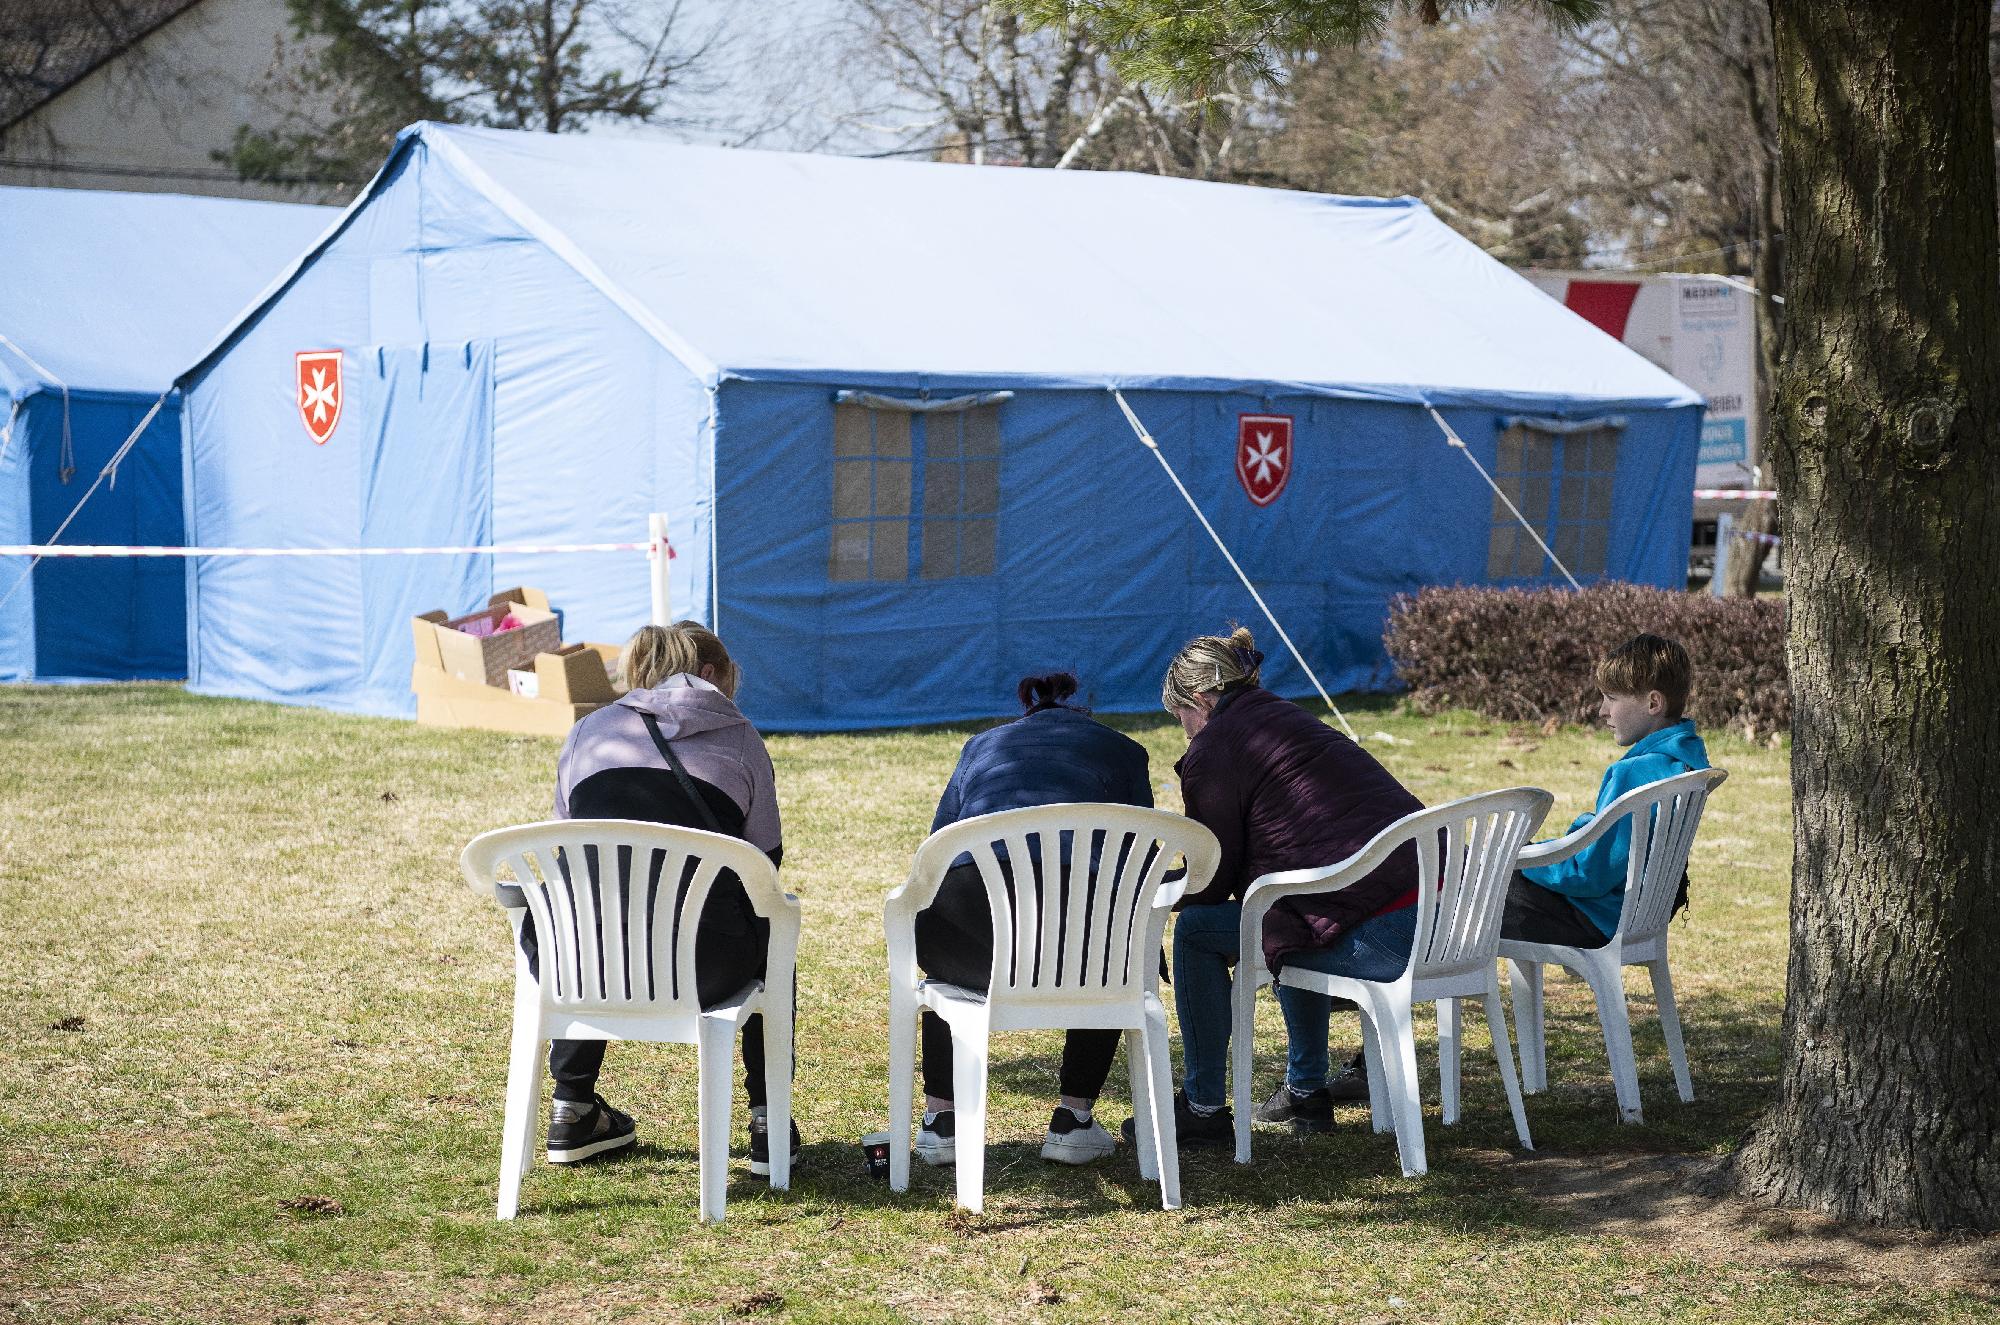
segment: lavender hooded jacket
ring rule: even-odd
[[[558,761],[554,810],[557,818],[569,818],[572,794],[587,780],[602,775],[615,777],[625,770],[665,770],[668,766],[646,728],[643,715],[652,714],[692,778],[722,791],[742,814],[742,839],[776,857],[781,847],[781,828],[772,763],[761,736],[727,696],[710,684],[688,674],[675,674],[651,689],[635,690],[580,720],[573,728]]]

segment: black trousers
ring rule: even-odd
[[[984,993],[988,988],[994,947],[991,910],[978,868],[967,862],[948,871],[933,903],[916,916],[915,943],[918,964],[928,978]],[[1092,1029],[1067,1031],[1060,1075],[1060,1094],[1092,1101],[1100,1094],[1109,1075],[1122,1032],[1115,1030]],[[953,1055],[949,1029],[944,1020],[926,1009],[921,1015],[921,1049],[923,1084],[926,1095],[946,1099],[954,1098]]]
[[[1611,940],[1569,898],[1535,883],[1517,870],[1510,886],[1503,916],[1502,935],[1504,939],[1591,949],[1602,947]]]
[[[703,1008],[714,1006],[765,974],[769,923],[751,915],[749,935],[742,932],[732,916],[729,924],[712,923],[714,896],[696,935],[697,996]],[[552,1040],[548,1054],[555,1099],[586,1104],[593,1102],[608,1042],[600,1040]],[[762,1107],[766,1101],[764,1028],[762,1015],[752,1015],[745,1023],[740,1037],[745,1089],[751,1107]],[[538,950],[532,915],[525,916],[519,940],[531,973],[539,979]]]

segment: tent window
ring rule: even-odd
[[[1622,428],[1614,423],[1555,431],[1517,420],[1500,434],[1494,480],[1577,577],[1602,576],[1606,573],[1618,444]],[[1497,495],[1492,502],[1487,575],[1490,580],[1539,579],[1556,572],[1540,548]]]
[[[995,527],[999,505],[999,436],[998,403],[921,413],[852,403],[835,405],[833,511],[828,578],[837,581],[935,579],[994,575],[997,564]]]

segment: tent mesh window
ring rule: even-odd
[[[922,413],[843,402],[835,406],[833,511],[828,576],[833,581],[932,579],[990,576],[996,572],[996,520],[999,503],[1000,428],[997,403]]]
[[[1531,421],[1512,421],[1499,436],[1494,481],[1576,577],[1603,576],[1606,572],[1620,426],[1610,421],[1586,426],[1539,426]],[[1496,493],[1492,503],[1487,576],[1492,581],[1538,579],[1555,573],[1544,553]]]

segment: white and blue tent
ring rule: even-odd
[[[329,208],[155,194],[0,187],[0,499],[0,545],[44,544],[75,510],[62,543],[178,546],[184,532],[179,399],[167,399],[109,480],[77,508],[93,481],[190,360],[338,216]],[[186,674],[184,571],[178,560],[46,559],[23,582],[27,557],[0,559],[0,680],[181,678]]]
[[[210,544],[491,546],[644,539],[650,511],[670,517],[673,610],[716,626],[745,668],[745,708],[768,728],[817,729],[953,720],[1007,711],[1015,677],[1052,664],[1075,666],[1100,709],[1151,709],[1169,651],[1193,634],[1262,617],[1110,394],[1119,387],[1324,681],[1337,690],[1386,681],[1380,634],[1389,597],[1435,582],[1549,583],[1555,570],[1426,411],[1434,405],[1580,577],[1682,583],[1700,411],[1699,397],[1480,252],[1416,201],[1345,198],[1132,175],[872,161],[417,125],[342,222],[186,374],[189,536]],[[628,553],[557,557],[499,552],[440,558],[220,559],[193,566],[188,589],[193,689],[374,713],[409,713],[410,614],[478,606],[496,586],[538,584],[566,614],[566,638],[621,639],[650,615],[646,559]],[[306,434],[294,377],[300,354],[336,355],[342,373],[339,423],[324,445]],[[1310,691],[1273,639],[1266,679],[1288,694]]]

